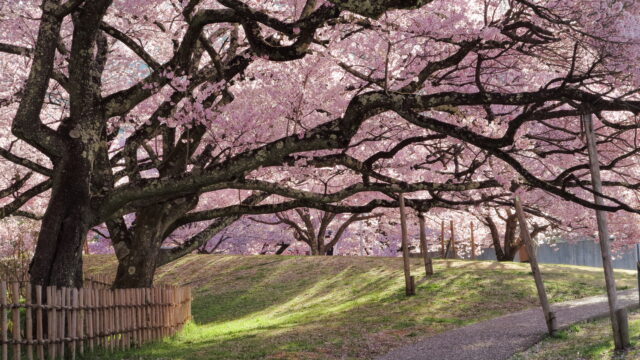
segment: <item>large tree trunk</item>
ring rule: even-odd
[[[198,198],[194,196],[190,198],[181,198],[148,207],[138,212],[128,244],[119,244],[116,249],[118,260],[117,274],[113,286],[115,288],[143,288],[152,286],[155,272],[158,265],[159,253],[167,231],[175,221],[196,206]]]
[[[91,220],[89,185],[89,170],[86,162],[79,155],[73,156],[74,152],[70,152],[69,158],[61,161],[59,165],[55,167],[54,182],[51,198],[44,216],[30,268],[30,277],[33,284],[45,286],[51,285],[69,287],[82,287],[82,245],[86,238]]]
[[[119,249],[117,273],[113,286],[115,288],[143,288],[152,286],[154,274],[155,273],[159,249],[163,239],[164,227],[161,221],[161,214],[164,209],[163,205],[156,208],[150,207],[145,209],[137,214],[131,240],[128,247],[121,246]]]

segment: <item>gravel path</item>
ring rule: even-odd
[[[506,360],[516,353],[526,349],[543,339],[547,331],[543,314],[540,308],[536,308],[507,315],[449,331],[423,340],[417,343],[395,349],[377,360],[416,360],[420,359],[445,360]],[[597,296],[551,305],[556,315],[559,327],[563,328],[578,322],[608,316],[607,296]],[[618,307],[624,306],[628,308],[638,307],[638,289],[618,292]]]

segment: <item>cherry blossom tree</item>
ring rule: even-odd
[[[464,206],[504,198],[518,189],[536,189],[583,207],[638,213],[635,139],[639,76],[636,66],[638,4],[621,0],[612,8],[609,1],[476,1],[472,2],[367,0],[301,1],[124,1],[42,0],[3,5],[1,49],[3,66],[28,63],[29,71],[1,80],[10,84],[1,104],[17,145],[4,144],[3,158],[22,169],[4,188],[26,188],[38,194],[51,190],[31,269],[31,279],[35,284],[79,285],[81,281],[81,249],[90,228],[105,223],[118,255],[120,286],[148,285],[157,266],[197,249],[242,214],[274,213],[306,206],[337,213],[361,213],[396,204],[397,192],[413,193],[407,202],[422,212],[437,206]],[[607,203],[594,205],[578,115],[596,113]],[[317,192],[315,187],[291,180],[327,168],[348,173],[351,180],[332,192]],[[171,250],[159,246],[182,225],[214,219],[203,231]],[[231,189],[246,191],[239,199],[215,195]],[[15,212],[33,196],[13,196]],[[136,214],[129,224],[124,217]]]

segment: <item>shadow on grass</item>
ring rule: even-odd
[[[189,283],[195,286],[193,309],[194,322],[173,338],[133,351],[109,355],[101,354],[95,358],[114,359],[318,359],[368,358],[413,340],[417,336],[425,336],[536,305],[535,287],[526,268],[506,268],[501,264],[443,261],[436,261],[436,274],[417,286],[417,296],[405,297],[401,259],[377,258],[360,259],[343,257],[291,257],[191,256],[161,270],[157,279],[167,283]],[[573,284],[565,279],[556,291],[567,292]],[[413,269],[422,269],[418,260],[412,262]],[[419,279],[425,275],[418,270],[414,273]]]

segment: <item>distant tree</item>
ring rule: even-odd
[[[334,249],[345,233],[349,226],[357,222],[382,216],[382,214],[338,214],[326,211],[316,211],[306,208],[292,210],[292,212],[278,213],[274,214],[275,220],[269,220],[258,218],[252,218],[253,221],[263,224],[274,225],[283,225],[292,231],[295,240],[303,242],[309,246],[310,255],[333,255]]]

